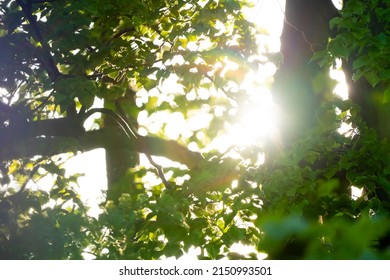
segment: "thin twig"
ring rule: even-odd
[[[170,189],[171,187],[170,183],[166,180],[164,173],[162,169],[161,165],[157,164],[153,159],[151,155],[147,153],[145,153],[145,154],[149,161],[156,169],[160,178],[167,189]]]
[[[308,44],[310,48],[313,53],[315,52],[314,46],[316,45],[312,43],[311,43],[304,32],[304,31],[299,28],[293,24],[291,23],[287,20],[285,11],[282,6],[280,2],[281,1],[277,1],[282,12],[284,16],[284,23],[291,27],[292,28],[299,33],[300,33],[305,42],[306,43]]]
[[[35,185],[36,183],[33,178],[33,177],[37,172],[40,167],[41,167],[39,163],[38,162],[27,176],[28,176],[28,177],[22,185],[20,189],[17,193],[22,193],[26,188],[29,181],[30,180],[32,180]],[[43,159],[42,159],[39,161],[43,161]]]

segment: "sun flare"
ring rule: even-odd
[[[274,138],[277,134],[276,119],[277,116],[276,111],[276,107],[272,100],[271,92],[265,88],[259,88],[261,89],[254,90],[248,94],[248,99],[239,110],[236,124],[235,122],[226,136],[226,141],[228,145],[245,146],[252,146],[250,145],[261,146],[270,138]]]

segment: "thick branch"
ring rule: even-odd
[[[0,156],[0,161],[22,158],[30,158],[38,155],[45,156],[50,156],[62,153],[81,151],[87,151],[99,148],[126,149],[125,150],[142,153],[147,153],[158,156],[163,156],[175,161],[185,164],[190,168],[195,168],[202,162],[203,158],[199,153],[190,151],[176,142],[153,137],[147,137],[129,138],[121,129],[109,128],[105,128],[97,130],[91,131],[83,133],[76,137],[40,137],[14,140],[1,147]]]

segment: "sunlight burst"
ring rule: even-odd
[[[276,112],[274,103],[272,101],[272,97],[270,91],[262,87],[258,92],[249,94],[247,103],[240,110],[238,117],[238,122],[234,125],[229,134],[229,138],[231,139],[232,143],[240,146],[259,145],[270,136],[275,134],[276,130],[275,122],[276,118]]]
[[[236,121],[227,128],[227,133],[216,138],[209,147],[210,150],[215,149],[223,153],[232,147],[243,147],[254,146],[263,147],[269,140],[278,143],[278,135],[277,120],[278,112],[276,104],[272,101],[272,94],[269,89],[269,78],[273,76],[276,70],[276,66],[269,61],[264,64],[260,65],[257,72],[251,72],[246,75],[244,80],[238,86],[241,91],[245,92],[247,96],[244,97],[245,101],[237,105],[237,114],[234,113]],[[279,0],[277,1],[253,1],[255,7],[243,11],[246,15],[258,28],[264,32],[259,38],[259,45],[260,53],[264,52],[278,52],[280,45],[280,34],[282,30],[285,0]],[[234,68],[234,65],[228,63],[228,67]]]
[[[216,149],[221,152],[225,152],[230,148],[235,146],[240,147],[256,146],[260,147],[264,146],[267,141],[277,141],[278,130],[276,125],[277,121],[277,109],[275,104],[272,100],[272,95],[268,88],[260,87],[249,92],[248,94],[247,100],[237,108],[236,122],[229,127],[227,133],[216,138],[211,145],[211,149]]]

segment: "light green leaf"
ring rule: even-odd
[[[390,101],[390,87],[389,87],[384,91],[382,103],[385,104],[389,103]]]

